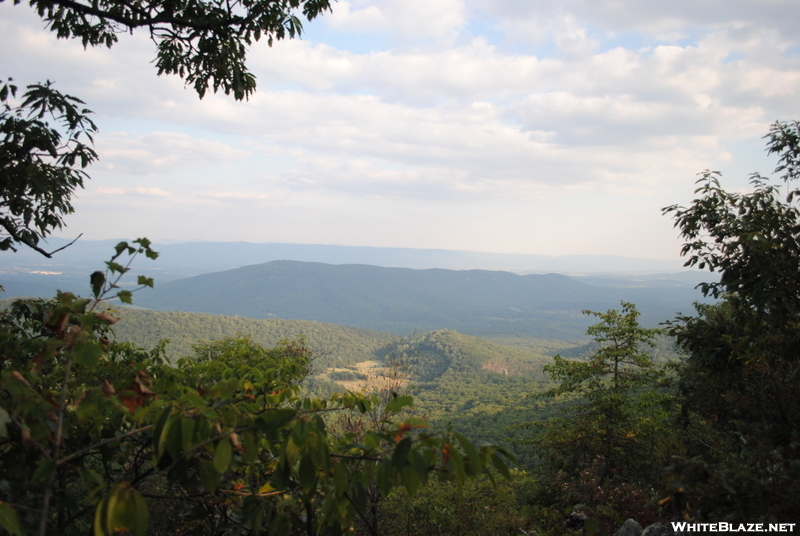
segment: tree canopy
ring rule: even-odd
[[[83,182],[88,176],[84,169],[98,157],[92,146],[97,128],[89,116],[92,112],[82,107],[83,102],[76,98],[56,91],[50,83],[29,85],[18,105],[11,104],[18,90],[11,80],[0,85],[0,183],[0,250],[15,250],[16,245],[23,244],[49,257],[53,254],[38,246],[40,240],[62,226],[64,216],[73,212],[71,197],[76,189],[83,187]]]
[[[785,200],[778,186],[759,174],[751,175],[752,193],[734,193],[722,189],[718,173],[705,171],[698,181],[697,197],[689,207],[667,206],[664,213],[672,214],[685,241],[682,252],[689,257],[685,264],[720,272],[720,281],[700,286],[703,293],[722,299],[717,304],[697,305],[697,315],[679,317],[670,330],[687,357],[679,372],[679,388],[690,456],[675,466],[680,488],[686,490],[689,498],[705,508],[732,511],[746,520],[757,514],[796,519],[800,460],[800,362],[796,356],[800,340],[800,212],[796,188],[790,187]],[[768,153],[780,156],[776,171],[785,182],[800,177],[800,122],[775,123],[766,137]]]
[[[156,47],[155,63],[159,74],[177,74],[202,97],[209,91],[221,90],[239,100],[249,97],[256,89],[256,79],[246,66],[247,48],[264,37],[270,47],[275,40],[299,37],[303,29],[300,15],[309,21],[330,9],[329,0],[169,0],[150,2],[128,2],[124,0],[30,0],[30,5],[59,38],[79,38],[85,46],[112,46],[122,33],[142,28],[148,32]],[[0,85],[0,179],[0,250],[15,249],[15,245],[24,244],[49,257],[51,253],[40,247],[38,241],[63,225],[63,217],[73,211],[71,197],[88,176],[84,169],[98,157],[91,145],[97,129],[80,99],[56,91],[49,82],[28,86],[20,104],[13,103],[18,88],[9,81]]]
[[[117,42],[119,34],[141,28],[146,30],[157,47],[155,63],[159,74],[177,74],[195,89],[201,98],[211,89],[215,92],[221,89],[239,100],[246,98],[256,90],[256,79],[246,66],[247,47],[264,38],[270,46],[276,40],[300,36],[303,28],[299,14],[309,21],[331,8],[329,0],[164,0],[149,2],[129,2],[122,0],[30,0],[30,4],[50,29],[61,38],[79,38],[85,46],[111,46]]]
[[[567,360],[557,355],[545,369],[561,385],[545,393],[552,397],[560,397],[563,404],[561,415],[533,425],[542,432],[531,441],[540,451],[542,478],[571,495],[575,502],[597,503],[606,486],[621,487],[649,482],[660,464],[667,459],[673,446],[668,438],[669,414],[664,408],[667,399],[656,391],[657,382],[664,374],[663,367],[657,366],[648,353],[659,330],[642,328],[638,322],[639,313],[633,304],[622,302],[620,310],[610,310],[605,313],[587,311],[583,313],[598,317],[599,321],[588,329],[588,334],[593,336],[599,347],[587,360]]]

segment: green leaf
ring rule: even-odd
[[[6,531],[15,536],[23,536],[24,534],[21,526],[20,526],[16,512],[11,506],[4,502],[0,502],[0,524]]]
[[[88,339],[81,342],[75,346],[73,355],[75,362],[90,368],[94,368],[98,363],[100,358],[103,354],[103,349],[98,342]]]
[[[316,486],[317,478],[317,469],[310,456],[307,455],[302,457],[299,464],[298,475],[301,486],[308,495]]]
[[[408,464],[407,458],[412,446],[412,440],[409,436],[401,440],[396,446],[392,454],[392,465],[399,470]]]
[[[86,489],[90,494],[96,490],[100,486],[104,485],[104,481],[102,477],[95,471],[87,468],[79,467],[78,470],[84,485]]]
[[[509,472],[508,468],[501,458],[495,453],[492,453],[491,458],[493,464],[500,474],[504,476],[507,480],[511,480],[510,470]]]
[[[420,480],[423,484],[427,482],[429,476],[429,472],[428,465],[423,456],[416,450],[412,450],[410,454],[411,461],[414,468],[419,476]]]
[[[385,408],[385,411],[395,413],[401,411],[404,407],[408,407],[413,406],[413,396],[399,396],[388,402]]]
[[[140,493],[127,482],[122,482],[112,487],[98,504],[95,513],[94,532],[96,536],[107,536],[118,532],[129,531],[135,536],[144,536],[149,523],[149,513],[146,503]]]
[[[220,474],[224,473],[229,468],[232,457],[232,448],[230,442],[227,437],[219,441],[214,453],[213,462],[215,470]]]
[[[125,267],[113,261],[106,261],[106,264],[110,272],[123,274],[129,271]]]
[[[117,296],[121,302],[128,304],[132,304],[132,292],[127,290],[122,290],[117,293]]]
[[[347,492],[348,488],[347,473],[344,467],[341,463],[337,463],[333,469],[333,474],[335,487],[337,496],[343,496]]]
[[[467,465],[472,475],[478,475],[482,473],[482,466],[480,458],[472,443],[462,434],[454,431],[454,435],[467,455]]]
[[[388,494],[392,487],[391,476],[391,463],[389,459],[384,459],[377,463],[376,474],[376,481],[379,491],[384,495],[388,495]]]
[[[106,281],[105,274],[101,271],[96,271],[91,274],[90,279],[93,295],[96,299],[101,295],[104,285]]]
[[[115,251],[116,253],[114,257],[112,258],[116,258],[118,257],[127,249],[129,249],[129,244],[125,241],[123,241],[118,243],[115,247]]]
[[[32,480],[35,482],[43,482],[49,477],[52,472],[56,470],[56,465],[55,461],[46,459],[42,459],[37,462],[38,467],[37,468],[32,476]]]
[[[176,416],[173,423],[170,426],[167,431],[166,442],[166,448],[172,458],[177,459],[181,456],[183,444],[182,437],[183,420],[180,416]]]
[[[149,523],[149,511],[146,500],[144,498],[135,488],[132,492],[136,522],[133,527],[134,536],[144,536],[147,530]]]
[[[249,464],[254,462],[257,460],[259,452],[259,440],[253,432],[245,432],[242,436],[245,450],[242,454],[242,459],[244,463]]]
[[[116,492],[117,487],[114,487],[100,500],[96,508],[95,513],[94,531],[96,536],[105,536],[112,533],[113,529],[113,516],[118,496]]]
[[[7,411],[0,406],[0,438],[8,438],[7,424],[11,423],[13,421]]]
[[[301,449],[305,444],[310,430],[310,426],[308,421],[303,420],[299,420],[292,429],[291,436],[294,443]]]
[[[209,460],[202,460],[198,460],[198,468],[201,482],[206,490],[213,493],[220,485],[220,473],[217,471],[213,462]]]
[[[193,436],[196,419],[185,418],[181,418],[181,431],[180,435],[181,439],[181,447],[183,451],[190,451],[193,446]]]
[[[262,414],[259,419],[260,428],[263,430],[277,430],[293,420],[297,413],[297,411],[292,409],[276,409],[278,410],[267,411]]]
[[[261,532],[261,528],[263,517],[264,512],[264,508],[262,504],[259,504],[255,509],[254,513],[253,511],[252,524],[253,532],[254,536],[259,536]]]
[[[172,411],[172,407],[168,405],[169,406],[165,406],[157,422],[153,432],[154,446],[154,463],[157,463],[163,454],[166,443],[168,429],[172,422],[170,418]]]
[[[403,468],[401,472],[401,476],[403,484],[407,491],[410,496],[414,496],[421,483],[420,479],[414,467],[409,465]]]

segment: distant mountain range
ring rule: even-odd
[[[501,271],[388,268],[363,265],[337,265],[291,261],[274,261],[159,284],[135,297],[137,305],[164,311],[176,310],[258,318],[277,318],[318,321],[353,326],[404,335],[419,331],[448,329],[479,336],[500,334],[562,339],[581,338],[592,320],[580,314],[583,309],[604,311],[618,306],[621,300],[635,302],[643,314],[643,322],[652,325],[674,317],[677,312],[690,312],[692,302],[700,298],[699,292],[679,282],[668,288],[595,286],[559,274],[538,274],[520,275]]]
[[[155,245],[159,260],[136,260],[132,273],[154,277],[157,289],[136,293],[135,304],[162,310],[180,310],[263,318],[305,319],[355,326],[406,335],[415,331],[450,329],[481,336],[504,334],[523,337],[580,338],[591,321],[580,314],[582,309],[603,310],[619,306],[620,300],[636,302],[643,314],[643,321],[651,325],[673,317],[678,312],[691,312],[691,303],[702,298],[694,287],[710,275],[696,271],[679,272],[680,262],[605,256],[570,256],[514,255],[460,251],[289,244],[259,244],[240,242],[192,242]],[[27,249],[0,255],[0,283],[6,290],[2,297],[29,296],[50,297],[60,290],[86,295],[90,273],[103,267],[118,240],[79,241],[49,259]],[[51,250],[66,244],[66,240],[50,239]],[[543,272],[561,272],[572,277]]]
[[[163,281],[279,260],[292,260],[333,264],[362,264],[386,267],[501,270],[520,273],[607,274],[644,274],[680,272],[682,263],[677,260],[658,260],[602,255],[585,255],[551,256],[531,254],[507,254],[452,250],[295,244],[232,242],[184,242],[180,243],[155,243],[155,249],[161,253],[157,263],[140,263],[143,269],[156,273]],[[102,267],[102,263],[109,258],[113,247],[119,240],[88,241],[82,239],[48,259],[29,249],[21,248],[19,252],[0,254],[0,269],[6,274],[34,271],[59,271],[63,274],[83,275]],[[50,238],[48,249],[56,249],[70,243],[65,239]]]

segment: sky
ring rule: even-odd
[[[148,237],[154,240],[213,240],[426,248],[554,255],[606,254],[659,259],[678,258],[681,241],[662,207],[691,202],[697,174],[708,168],[723,172],[723,187],[744,192],[750,172],[770,174],[777,162],[765,154],[764,135],[773,121],[800,119],[797,108],[800,91],[800,3],[795,0],[559,0],[339,0],[331,12],[305,25],[304,38],[251,46],[247,61],[259,84],[256,94],[243,103],[221,93],[201,99],[176,76],[156,76],[154,47],[145,32],[124,33],[113,48],[84,49],[78,41],[56,40],[28,5],[0,1],[0,74],[22,85],[52,79],[56,88],[84,100],[100,130],[95,145],[101,159],[89,169],[91,177],[74,201],[75,212],[55,236],[95,239]]]

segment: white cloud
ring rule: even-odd
[[[216,162],[232,161],[248,157],[251,153],[219,142],[195,138],[182,133],[156,131],[142,136],[132,136],[124,132],[115,132],[100,138],[98,142],[98,150],[101,156],[101,166],[113,171],[135,174],[144,174],[167,171]]]
[[[195,194],[197,197],[227,200],[264,201],[274,201],[277,196],[266,193],[255,191],[202,191]]]
[[[340,233],[379,242],[379,228],[390,245],[400,239],[390,222],[409,211],[428,227],[404,231],[409,237],[453,236],[459,226],[540,240],[520,228],[548,225],[568,215],[578,220],[560,227],[573,238],[551,239],[553,243],[588,243],[571,228],[618,229],[626,217],[642,218],[642,200],[653,210],[691,195],[693,174],[706,167],[725,167],[743,176],[759,167],[736,153],[746,141],[758,155],[769,122],[793,117],[800,88],[800,56],[794,27],[800,4],[781,0],[759,3],[744,0],[646,3],[632,0],[566,0],[562,2],[531,0],[352,0],[335,3],[334,12],[313,23],[336,37],[253,46],[249,55],[260,89],[247,103],[212,94],[201,101],[176,77],[155,77],[152,44],[144,34],[123,35],[113,49],[84,49],[76,41],[55,41],[28,7],[0,3],[0,62],[21,82],[55,78],[58,87],[87,101],[101,129],[97,145],[101,160],[90,171],[94,178],[88,191],[81,194],[79,210],[105,209],[113,201],[146,212],[155,229],[168,228],[159,210],[180,221],[169,228],[214,233],[221,221],[241,233],[280,229],[285,240],[317,242]],[[608,203],[608,225],[588,219],[596,196]],[[303,232],[287,223],[298,212],[310,219]],[[369,46],[345,46],[355,33]],[[363,222],[382,219],[387,219],[368,233]],[[444,238],[426,247],[450,247]],[[446,214],[450,224],[430,214]],[[460,214],[466,207],[476,220]],[[482,242],[497,248],[498,239]]]
[[[122,188],[97,187],[92,190],[99,193],[109,195],[124,195],[127,191],[126,189]]]
[[[128,189],[122,188],[94,187],[93,191],[101,194],[118,196],[121,195],[131,195],[147,197],[168,197],[173,195],[172,193],[157,187],[136,187]]]
[[[374,34],[391,34],[395,39],[406,43],[430,39],[437,41],[452,41],[466,22],[466,7],[463,0],[437,0],[433,2],[426,0],[376,0],[372,1],[356,0],[348,1],[344,0],[333,4],[333,12],[323,22],[341,31]]]
[[[676,36],[685,35],[687,30],[717,28],[728,25],[751,25],[778,29],[785,37],[796,39],[796,26],[794,22],[800,18],[800,4],[792,0],[772,0],[757,2],[750,0],[674,0],[667,2],[647,2],[639,0],[562,0],[558,2],[547,0],[470,0],[471,7],[481,12],[491,20],[503,21],[505,27],[515,24],[523,24],[527,21],[538,21],[540,25],[548,19],[567,13],[610,32],[626,32],[635,31],[664,36],[665,32],[674,32]]]

